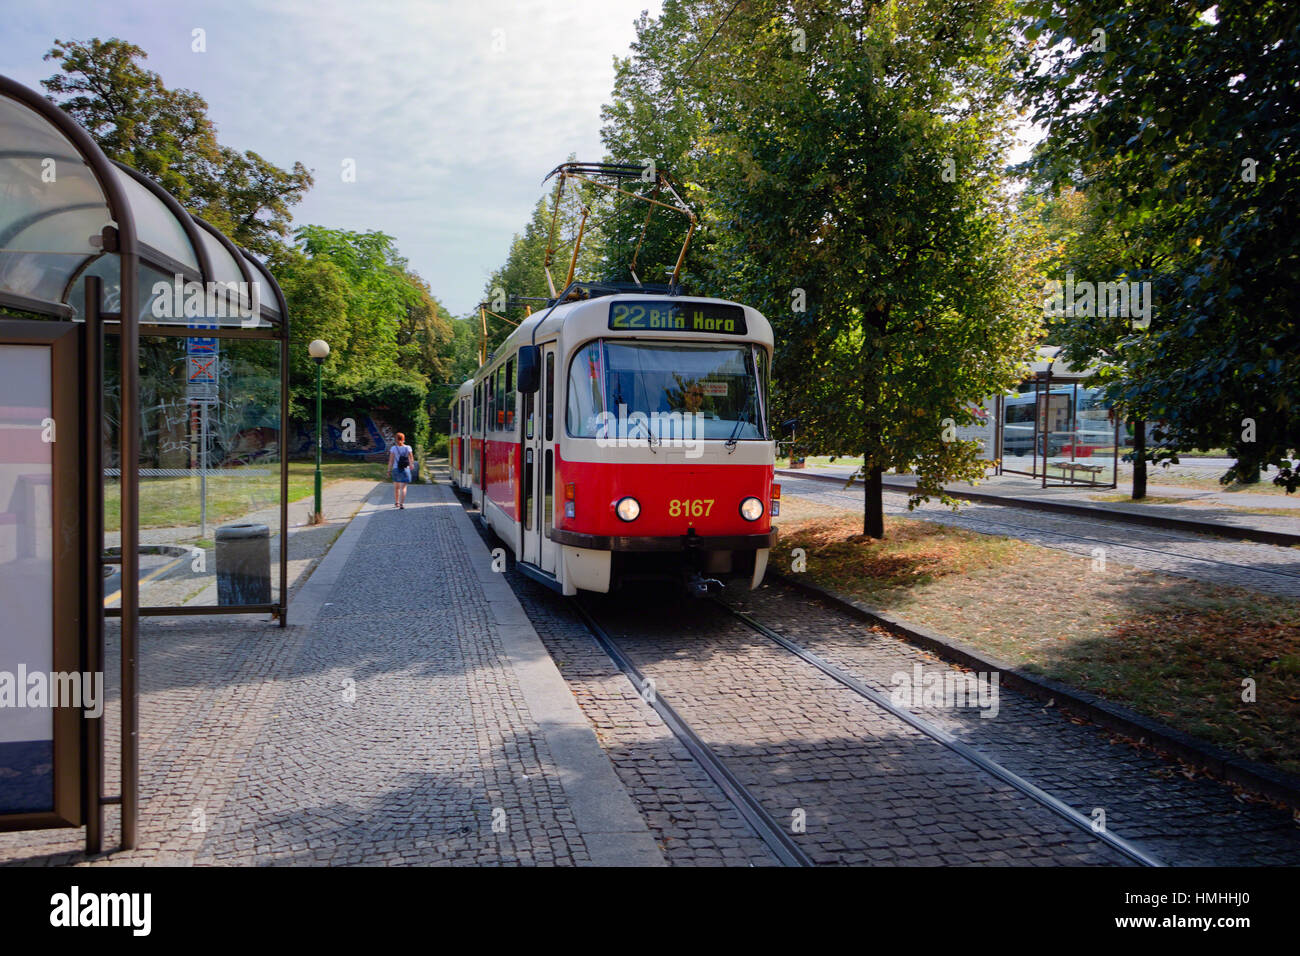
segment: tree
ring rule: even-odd
[[[212,194],[220,154],[214,127],[207,115],[207,104],[198,94],[185,90],[167,90],[159,76],[140,65],[147,55],[142,48],[114,37],[106,41],[95,38],[86,43],[58,40],[44,58],[57,62],[61,71],[41,83],[51,98],[85,128],[109,157],[134,168],[154,179],[185,205],[198,191],[199,202]]]
[[[377,230],[363,233],[310,225],[297,230],[297,246],[278,251],[270,265],[285,294],[292,320],[293,343],[290,350],[293,414],[300,415],[314,399],[314,369],[305,349],[310,340],[321,337],[331,345],[329,388],[336,399],[380,404],[403,409],[402,415],[414,422],[410,395],[418,392],[426,426],[431,386],[443,385],[452,369],[453,330],[449,316],[421,278],[409,270],[407,261],[398,254],[393,238]]]
[[[1042,255],[1043,269],[1037,285],[1046,289],[1049,282],[1064,283],[1073,278],[1102,285],[1120,283],[1128,290],[1168,265],[1173,254],[1155,218],[1134,219],[1100,182],[1091,183],[1087,193],[1070,185],[1055,192],[1037,176],[1021,198],[1022,213],[1041,226],[1049,247]],[[1051,315],[1047,332],[1052,342],[1062,347],[1062,357],[1077,367],[1095,367],[1090,384],[1099,384],[1109,392],[1114,413],[1132,421],[1134,437],[1132,498],[1140,499],[1146,496],[1146,421],[1152,410],[1115,393],[1128,376],[1127,365],[1138,349],[1148,346],[1144,327],[1146,320],[1116,308],[1100,308],[1095,302],[1091,308]],[[1143,249],[1134,269],[1133,251]]]
[[[951,440],[955,427],[974,423],[973,405],[1016,384],[1041,326],[1015,247],[1014,217],[1004,186],[1002,166],[1012,118],[1004,102],[1015,64],[1008,2],[923,0],[823,5],[801,0],[726,5],[702,2],[664,5],[669,24],[646,23],[638,39],[636,72],[648,78],[627,93],[655,100],[649,115],[685,114],[705,138],[683,153],[699,157],[691,172],[706,215],[711,291],[754,303],[772,318],[779,348],[774,368],[783,415],[798,415],[800,443],[813,451],[861,450],[865,456],[864,533],[883,535],[882,473],[889,468],[912,468],[919,478],[912,503],[934,496],[947,502],[943,482],[983,476],[974,443]],[[696,58],[686,80],[679,80],[683,45],[673,37],[687,22],[703,38],[715,33],[713,45],[689,44]],[[639,103],[606,111],[614,125],[647,112]],[[636,142],[635,132],[614,129],[606,140]],[[689,103],[677,105],[683,83],[691,87]]]
[[[289,236],[292,219],[290,207],[299,203],[314,181],[303,163],[295,162],[291,170],[283,170],[251,150],[242,153],[223,147],[220,151],[215,187],[208,195],[199,197],[202,204],[196,209],[200,215],[226,233],[238,244],[252,251],[268,255]]]
[[[322,339],[330,343],[333,357],[332,370],[341,367],[347,370],[351,364],[350,352],[351,330],[348,320],[349,287],[347,277],[339,266],[327,260],[310,257],[297,247],[283,247],[273,255],[268,264],[285,297],[290,317],[291,342],[289,349],[290,380],[291,384],[288,418],[301,420],[314,413],[314,364],[308,355],[307,346],[313,340]],[[360,377],[344,372],[347,379]]]
[[[279,168],[251,150],[242,153],[219,145],[203,98],[190,90],[168,90],[158,75],[140,64],[148,56],[142,48],[116,38],[102,41],[97,38],[84,43],[58,40],[44,58],[58,63],[61,72],[41,82],[54,101],[83,125],[108,156],[152,177],[188,209],[213,223],[240,245],[267,256],[289,235],[290,208],[300,201],[314,180],[301,162],[289,170]]]
[[[1159,420],[1152,458],[1175,458],[1180,449],[1227,447],[1237,462],[1221,480],[1250,480],[1265,465],[1279,466],[1276,482],[1292,492],[1300,483],[1294,456],[1300,441],[1300,339],[1295,324],[1300,298],[1295,279],[1300,258],[1300,157],[1293,146],[1300,136],[1300,48],[1297,44],[1300,10],[1280,2],[1163,4],[1142,1],[1118,7],[1102,0],[1037,0],[1026,5],[1025,37],[1037,46],[1022,78],[1021,91],[1050,133],[1035,157],[1041,175],[1056,186],[1070,181],[1097,195],[1121,230],[1123,272],[1151,282],[1155,307],[1149,328],[1140,334],[1120,328],[1078,348],[1084,353],[1108,346],[1124,352],[1124,377],[1110,386],[1112,397]]]
[[[408,369],[415,369],[431,383],[442,383],[449,380],[454,360],[452,319],[449,313],[433,295],[425,280],[407,269],[403,274],[412,291],[398,320],[396,339],[399,366]]]

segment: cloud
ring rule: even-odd
[[[316,186],[295,212],[295,222],[386,231],[453,313],[467,313],[478,300],[488,273],[503,261],[513,234],[524,226],[541,191],[540,178],[572,152],[580,158],[600,158],[599,112],[613,85],[613,57],[626,55],[643,8],[657,15],[659,0],[500,0],[356,3],[352,0],[283,0],[187,3],[161,7],[149,0],[119,0],[111,6],[64,2],[27,10],[7,31],[6,73],[31,84],[54,71],[39,59],[53,40],[119,36],[148,50],[148,63],[169,86],[191,88],[206,98],[223,144],[254,150],[283,167],[300,160],[315,172]],[[191,30],[205,29],[207,53],[191,51]],[[343,161],[356,161],[356,182],[342,181]]]

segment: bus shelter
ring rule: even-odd
[[[1097,389],[1082,384],[1092,375],[1092,369],[1077,369],[1065,362],[1056,347],[1043,347],[1016,394],[996,398],[997,447],[1000,451],[998,474],[1021,474],[1040,480],[1043,487],[1080,485],[1107,488],[1116,488],[1119,450],[1123,440],[1120,423]]]
[[[288,477],[284,435],[288,398],[288,325],[285,299],[266,267],[137,171],[109,160],[82,127],[41,95],[0,75],[0,602],[6,622],[0,633],[0,705],[0,739],[0,830],[85,826],[88,852],[102,847],[105,806],[121,804],[121,845],[135,847],[139,804],[137,739],[138,627],[140,616],[267,613],[286,625]],[[119,618],[121,749],[120,794],[105,793],[104,717],[89,706],[98,674],[103,695],[106,622]]]

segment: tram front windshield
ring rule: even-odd
[[[676,344],[599,340],[582,347],[571,361],[566,424],[573,437],[596,437],[600,412],[615,416],[698,415],[705,439],[738,440],[760,440],[766,437],[759,383],[766,378],[766,352],[749,344]],[[637,435],[635,424],[627,434]]]

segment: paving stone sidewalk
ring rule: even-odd
[[[394,510],[387,485],[373,485],[366,504],[293,599],[286,630],[252,617],[154,618],[141,622],[141,848],[85,860],[80,830],[0,834],[0,863],[393,865],[420,864],[662,864],[662,856],[542,645],[447,486],[414,485],[405,510]],[[108,793],[119,792],[116,746],[118,642],[109,633]],[[106,846],[114,846],[121,832],[116,812],[108,813]]]

